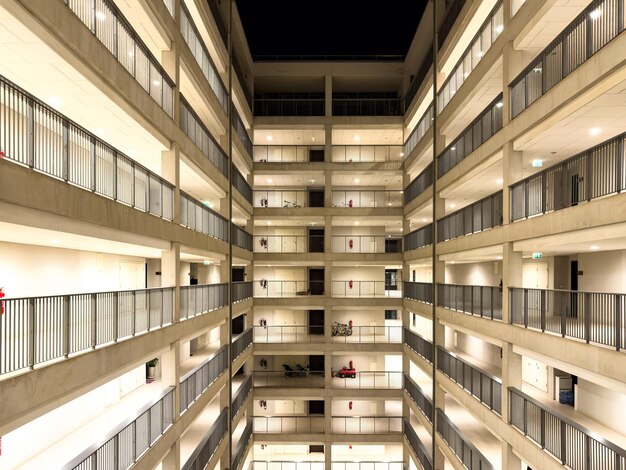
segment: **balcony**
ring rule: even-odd
[[[402,298],[402,283],[397,281],[393,284],[383,281],[367,281],[351,280],[347,281],[331,281],[332,297],[339,298]]]
[[[396,208],[403,207],[403,191],[399,190],[332,190],[332,207],[349,208],[377,208],[394,207]]]
[[[221,412],[210,428],[186,462],[181,467],[182,470],[189,470],[199,468],[203,468],[207,465],[219,446],[228,431],[228,413],[225,407]]]
[[[332,145],[332,163],[372,163],[396,161],[401,162],[404,156],[403,150],[401,146],[365,145]]]
[[[251,187],[242,174],[238,170],[235,165],[232,165],[232,171],[231,175],[233,187],[243,196],[245,200],[252,204],[253,202],[253,191]]]
[[[517,325],[584,341],[614,348],[618,351],[623,350],[626,346],[626,339],[624,333],[624,325],[626,325],[626,294],[621,294],[559,290],[550,290],[510,288],[511,323]]]
[[[405,289],[404,294],[404,298],[412,300],[429,304],[433,304],[434,290],[432,283],[415,282],[411,282],[405,281],[404,283]]]
[[[432,104],[424,113],[404,144],[404,155],[408,158],[412,153],[424,136],[426,136],[431,127],[434,120],[434,114]]]
[[[189,409],[196,401],[228,368],[228,347],[223,345],[216,353],[196,367],[181,377],[180,384],[180,412],[182,413]]]
[[[234,130],[244,147],[250,158],[252,158],[254,152],[252,140],[239,114],[234,106],[232,108],[232,123]],[[241,83],[243,89],[245,90],[245,83]]]
[[[398,390],[402,389],[402,380],[403,376],[402,372],[388,371],[353,371],[352,373],[341,370],[332,371],[332,387],[344,389],[394,389]]]
[[[231,356],[233,362],[249,348],[253,343],[253,329],[254,328],[250,327],[240,334],[233,340],[232,345]]]
[[[403,111],[402,108],[402,100],[394,93],[333,93],[332,100],[332,116],[401,116]]]
[[[421,248],[432,245],[433,241],[433,224],[429,224],[421,228],[413,231],[408,234],[404,237],[404,246],[405,252]]]
[[[438,284],[438,306],[481,317],[493,320],[502,320],[502,287],[462,285]]]
[[[309,241],[317,241],[316,246],[323,245],[324,237],[313,235],[254,235],[254,253],[309,253]]]
[[[431,400],[428,395],[425,394],[420,387],[406,372],[404,375],[404,389],[429,422],[433,423],[433,405]]]
[[[268,146],[254,145],[254,162],[267,163],[324,163],[324,146],[298,146],[294,145],[276,146]]]
[[[254,282],[254,298],[290,298],[303,296],[318,295],[324,295],[324,281],[294,280],[285,281],[277,280],[268,280],[262,279]]]
[[[270,325],[264,326],[260,326],[254,325],[254,343],[263,343],[267,344],[272,343],[288,343],[295,344],[299,343],[324,342],[323,327],[303,325],[284,325],[274,326]]]
[[[333,434],[370,434],[374,435],[402,433],[402,416],[332,416],[331,421],[331,429]]]
[[[324,93],[267,93],[254,96],[254,116],[325,116],[325,100]]]
[[[232,303],[237,303],[253,297],[253,289],[252,282],[233,282],[232,284],[231,299]]]
[[[247,232],[234,224],[232,226],[232,241],[233,245],[244,249],[251,252],[253,251],[253,239],[252,235]]]
[[[293,434],[303,434],[301,433],[311,434],[324,433],[324,416],[253,416],[254,428],[254,433]]]
[[[254,208],[294,208],[317,207],[323,207],[323,205],[309,205],[309,194],[307,190],[254,190]]]
[[[434,355],[433,345],[432,342],[425,339],[407,328],[404,328],[404,344],[428,362],[432,364]]]
[[[421,441],[408,420],[403,421],[403,429],[404,435],[424,470],[432,470],[432,459],[429,452]]]
[[[218,213],[194,198],[181,191],[180,194],[180,225],[204,234],[210,237],[225,241],[228,241],[228,221]]]
[[[385,236],[355,235],[347,236],[332,236],[331,241],[331,252],[336,253],[402,253],[402,238],[392,238],[391,235]]]
[[[334,323],[331,334],[333,342],[350,343],[402,343],[402,326],[376,326],[352,325],[345,329],[337,327],[340,324]]]
[[[493,466],[487,458],[472,442],[448,417],[441,409],[436,408],[438,428],[437,431],[450,448],[466,468],[472,470],[494,470]]]
[[[503,221],[503,192],[500,191],[473,204],[448,215],[437,221],[438,234],[437,232],[438,243],[467,235],[484,231],[491,228],[502,225]]]
[[[405,188],[404,193],[404,203],[408,204],[429,188],[433,183],[434,174],[433,173],[433,163],[430,163],[416,178],[412,180],[410,184]]]
[[[275,388],[324,388],[324,371],[295,371],[281,370],[254,370],[253,379],[255,388],[264,388],[268,387]]]
[[[180,319],[182,320],[206,313],[228,305],[227,296],[228,288],[228,284],[223,283],[221,284],[215,284],[184,286],[180,286]]]

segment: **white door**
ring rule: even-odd
[[[548,289],[548,263],[546,262],[523,263],[523,272],[522,287],[530,289]]]

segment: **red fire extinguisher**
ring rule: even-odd
[[[5,306],[5,304],[3,300],[1,303],[0,301],[1,307],[0,314],[4,314]],[[0,287],[0,299],[5,297],[4,288],[2,287]]]
[[[353,247],[353,241],[354,240],[350,239],[348,244],[350,249],[354,248]]]
[[[352,208],[353,206],[353,201],[351,198],[348,203],[348,207]]]
[[[351,401],[349,401],[349,409],[352,410],[353,406],[353,402]]]
[[[351,279],[349,282],[349,288],[352,289],[353,287],[353,282]]]
[[[354,370],[353,363],[353,362],[351,359],[349,362],[349,368],[350,370]]]

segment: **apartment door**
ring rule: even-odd
[[[570,263],[570,291],[572,291],[570,294],[570,301],[571,309],[567,312],[567,316],[574,318],[578,318],[578,307],[579,309],[578,300],[578,260],[572,260]]]
[[[309,335],[324,335],[324,310],[308,310],[308,331]]]
[[[385,253],[399,253],[401,250],[401,239],[394,239],[388,238],[386,239],[385,240]]]
[[[308,188],[308,207],[319,208],[324,208],[324,188]]]
[[[232,319],[232,335],[235,336],[244,332],[244,325],[245,324],[244,319],[245,315],[241,315]]]
[[[232,282],[243,282],[245,277],[245,269],[242,267],[233,267],[232,270]]]
[[[309,153],[309,162],[324,162],[324,149],[311,149]]]
[[[397,290],[398,286],[398,270],[385,269],[385,290]]]
[[[309,355],[309,365],[311,373],[317,373],[322,376],[325,369],[325,359],[324,355]]]
[[[324,268],[309,268],[308,272],[309,290],[309,295],[324,295]]]
[[[324,253],[324,228],[320,229],[308,228],[308,248],[309,253]]]

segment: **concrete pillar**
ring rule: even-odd
[[[503,300],[502,305],[503,323],[510,323],[509,287],[522,287],[523,252],[519,251],[514,251],[513,246],[513,242],[507,242],[503,244],[503,276],[502,280],[503,288]]]
[[[324,367],[325,365],[324,378],[324,386],[328,389],[332,387],[332,352],[325,352],[325,362]]]
[[[180,316],[180,243],[176,242],[172,242],[171,249],[168,251],[162,251],[161,262],[161,287],[174,287],[173,323],[179,322]]]
[[[522,463],[520,458],[513,452],[513,448],[505,441],[502,441],[502,470],[520,470],[522,467]]]
[[[523,152],[513,150],[513,142],[507,142],[503,148],[503,212],[503,224],[507,224],[511,222],[511,196],[509,186],[522,179],[523,175]]]
[[[324,198],[324,204],[325,208],[332,208],[332,173],[334,172],[326,170],[324,174],[325,187]]]
[[[325,466],[325,470],[331,470],[332,468],[332,442],[328,441],[327,440],[324,444],[324,450]]]
[[[324,227],[324,253],[332,253],[332,216],[325,216]]]
[[[161,153],[161,176],[174,185],[173,192],[173,222],[177,225],[180,221],[180,148],[178,142],[172,142],[170,150]]]
[[[325,116],[332,116],[332,94],[333,90],[332,83],[332,75],[326,75],[325,78]]]
[[[324,314],[324,342],[328,343],[332,342],[332,335],[331,335],[333,319],[332,320],[333,313],[332,306],[329,305],[325,307]]]
[[[169,451],[164,458],[161,465],[162,470],[180,470],[180,439],[177,439],[171,447]]]
[[[325,144],[324,163],[328,163],[332,162],[332,124],[325,124]]]

